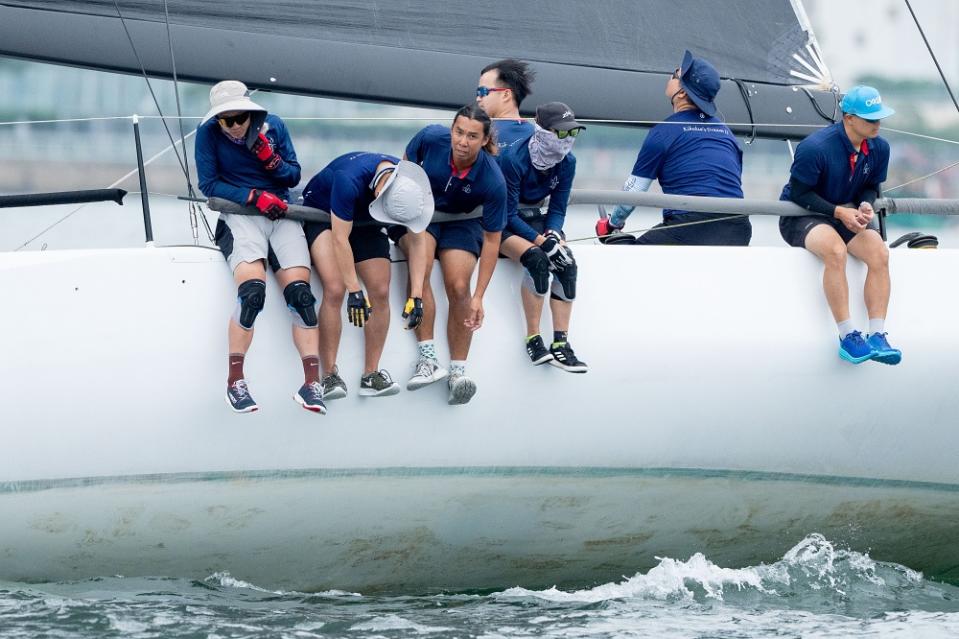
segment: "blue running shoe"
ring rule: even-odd
[[[860,331],[852,331],[840,340],[839,355],[841,358],[854,364],[858,364],[868,360],[874,357],[875,351],[865,339]]]
[[[293,399],[305,409],[309,411],[321,414],[326,414],[327,409],[323,400],[323,385],[319,382],[306,383],[293,395]]]
[[[901,351],[890,346],[887,340],[885,331],[878,333],[872,333],[867,336],[867,343],[875,353],[873,357],[874,360],[884,364],[893,365],[900,363],[902,356]]]
[[[250,394],[247,383],[243,378],[228,386],[226,394],[226,401],[233,411],[237,413],[247,413],[256,411],[258,406]]]

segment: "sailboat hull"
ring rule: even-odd
[[[301,382],[299,359],[289,339],[290,318],[272,281],[247,364],[247,375],[261,411],[236,416],[223,404],[227,321],[234,303],[231,278],[217,251],[191,247],[0,254],[0,288],[5,294],[0,380],[4,393],[0,456],[0,579],[74,579],[108,574],[202,576],[223,570],[268,588],[373,590],[499,587],[516,583],[573,585],[608,581],[652,565],[658,555],[681,557],[700,550],[728,565],[775,559],[811,531],[944,579],[959,579],[959,476],[954,465],[959,433],[953,426],[959,399],[950,387],[958,347],[943,323],[956,315],[954,300],[940,293],[941,275],[959,268],[959,254],[951,251],[894,251],[890,340],[905,351],[902,365],[846,364],[836,356],[835,331],[820,292],[820,266],[810,254],[789,248],[577,247],[581,277],[570,339],[591,370],[583,376],[528,364],[524,350],[518,267],[501,260],[485,301],[487,320],[475,337],[468,370],[480,389],[468,406],[448,407],[443,384],[387,398],[355,397],[362,364],[362,332],[346,324],[338,363],[352,394],[330,403],[326,417],[303,411],[290,397]],[[403,382],[416,351],[413,337],[398,328],[405,266],[394,266],[394,323],[381,364]],[[861,264],[850,264],[851,289],[857,299],[864,273]],[[445,334],[441,305],[436,334]]]

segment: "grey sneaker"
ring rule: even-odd
[[[305,383],[293,396],[294,400],[305,409],[309,411],[321,414],[326,414],[326,407],[323,401],[323,388],[320,382],[314,382],[307,384]]]
[[[436,359],[430,358],[420,357],[416,364],[414,375],[409,380],[407,386],[407,390],[416,390],[444,378],[448,376],[448,371],[440,366]]]
[[[463,374],[455,373],[450,376],[448,381],[449,389],[448,405],[458,405],[468,403],[477,390],[476,385],[470,378]]]
[[[226,393],[226,401],[233,411],[237,413],[248,413],[258,410],[258,406],[250,394],[247,383],[243,378],[228,386]]]
[[[345,382],[338,374],[338,367],[335,365],[331,372],[322,378],[323,398],[328,401],[336,399],[345,398],[347,395],[347,388]]]
[[[400,390],[399,384],[393,381],[386,370],[379,370],[363,376],[361,380],[359,395],[368,397],[383,396],[388,396],[397,394]]]

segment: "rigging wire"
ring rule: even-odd
[[[949,84],[937,58],[925,34],[911,5],[910,0],[905,0],[905,3],[913,19],[931,57],[950,97],[958,112],[959,110],[959,102],[956,97]]]

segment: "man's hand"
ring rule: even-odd
[[[281,159],[274,151],[267,137],[262,132],[260,132],[251,149],[254,154],[267,170],[274,170],[279,164]]]
[[[570,252],[562,242],[561,236],[555,230],[550,230],[545,233],[545,241],[539,246],[549,259],[551,266],[554,270],[561,271],[571,264],[573,260]]]
[[[478,330],[482,325],[484,318],[484,312],[482,298],[474,295],[471,299],[469,307],[469,312],[467,317],[464,321],[464,325],[471,330],[474,331]]]
[[[421,298],[417,297],[410,297],[407,300],[402,313],[402,318],[407,320],[406,330],[417,328],[421,324],[423,317],[423,302]]]
[[[257,208],[262,214],[272,220],[276,220],[285,216],[288,206],[282,199],[270,192],[253,189],[250,194],[247,200],[247,204],[251,204]]]
[[[348,319],[354,326],[362,328],[369,319],[372,313],[372,308],[366,298],[362,289],[358,291],[348,293],[347,310]]]
[[[842,222],[845,227],[850,231],[854,233],[858,233],[865,229],[865,225],[859,221],[861,215],[859,209],[842,206],[837,206],[835,210],[834,217]]]
[[[867,227],[875,215],[872,205],[868,202],[862,202],[858,209],[859,213],[858,220],[864,227]]]

